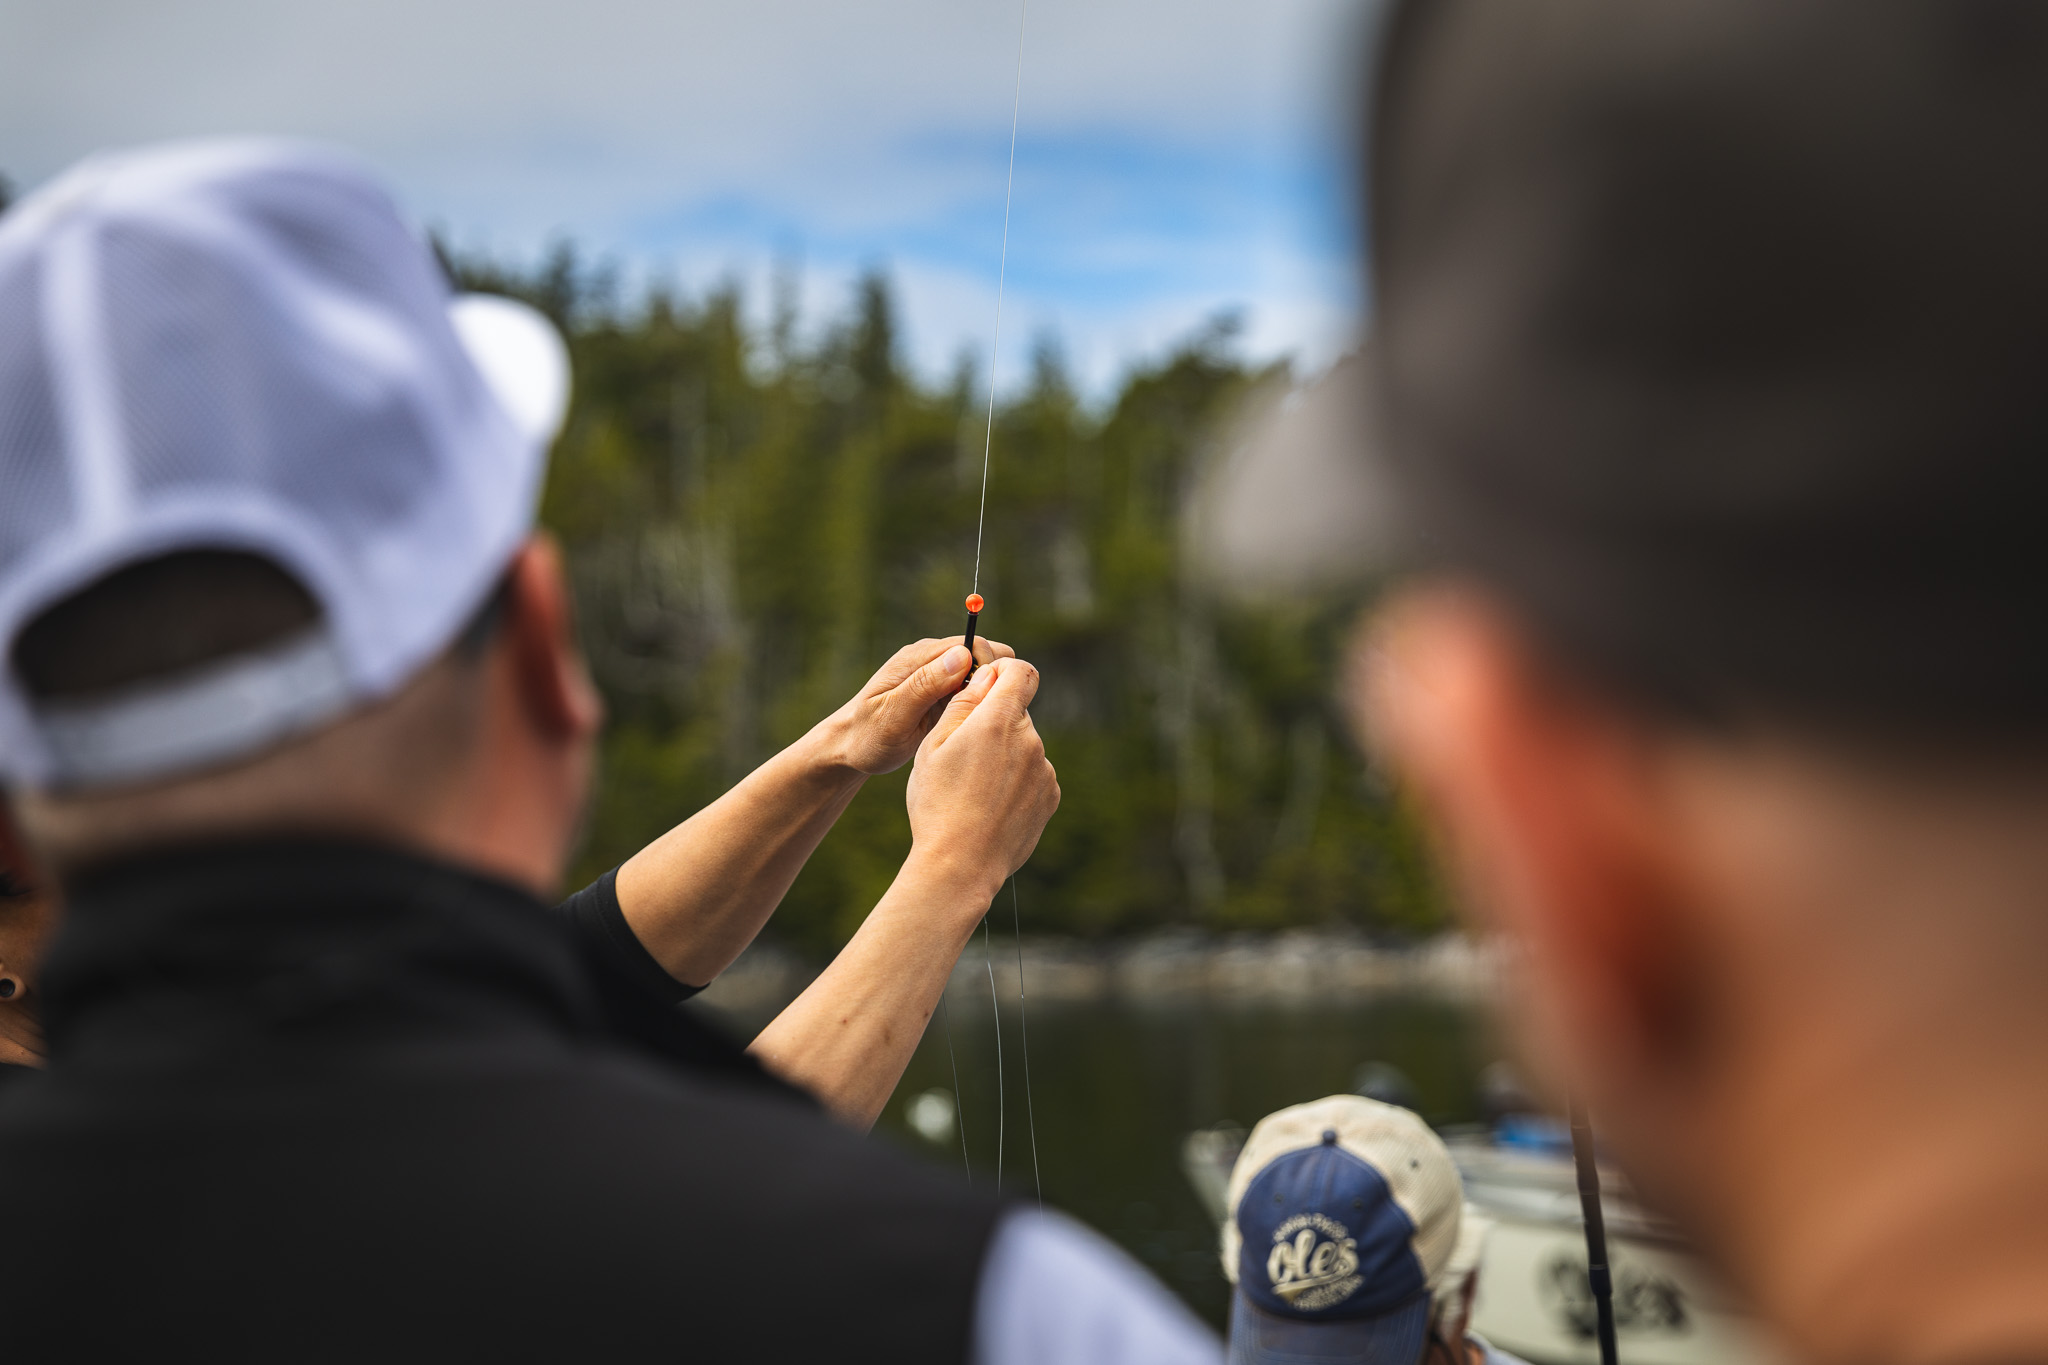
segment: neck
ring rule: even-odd
[[[140,788],[72,794],[20,792],[17,810],[59,877],[153,849],[268,838],[353,839],[396,845],[546,895],[554,889],[576,828],[591,761],[583,730],[565,737],[530,723],[500,665],[488,669],[482,687],[465,665],[446,660],[430,667],[397,695],[237,766]]]
[[[1723,1158],[1729,1184],[1748,1186],[1722,1206],[1750,1212],[1723,1224],[1726,1263],[1740,1267],[1771,1320],[1792,1326],[1803,1352],[1820,1361],[1897,1362],[1901,1365],[2048,1355],[2048,1237],[2048,1155],[2037,1137],[2048,1123],[2048,1107],[2027,1071],[1978,1066],[1952,1055],[1943,1067],[1912,1064],[1811,1044],[1799,1047],[1735,1127]]]
[[[2007,979],[1995,966],[1969,972],[1958,945],[1923,947],[1917,978],[1903,965],[1872,973],[1856,947],[1837,948],[1834,960],[1812,944],[1781,944],[1776,963],[1750,974],[1742,1021],[1718,1041],[1716,1065],[1670,1082],[1653,1122],[1626,1135],[1629,1154],[1645,1156],[1646,1186],[1663,1195],[1803,1357],[1824,1365],[1941,1365],[1945,1362],[2048,1357],[2048,1237],[2048,1144],[2048,1088],[2039,1083],[2039,1059],[2048,1049],[2048,1022],[2037,1019],[2038,990]]]
[[[2048,958],[2048,927],[2036,911],[2048,879],[2048,851],[2038,836],[2048,803],[1990,788],[1946,792],[1930,781],[1900,782],[1808,764],[1747,771],[1699,804],[1695,897],[1713,908],[1711,933],[1692,956],[1706,1019],[1700,1056],[1664,1060],[1668,1077],[1640,1076],[1644,1093],[1607,1102],[1637,1125],[1619,1138],[1644,1165],[1646,1187],[1667,1198],[1802,1355],[1816,1362],[1900,1365],[2048,1356],[2048,1143],[2048,1088],[2039,1080],[2048,1027],[2038,979]]]
[[[480,763],[404,832],[404,842],[437,858],[510,882],[544,898],[556,893],[569,850],[568,834],[576,828],[584,782],[580,773],[566,774],[559,764],[520,760],[528,755],[499,753]]]

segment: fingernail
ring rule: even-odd
[[[971,655],[964,646],[953,646],[947,652],[942,662],[947,672],[964,670],[971,664]]]

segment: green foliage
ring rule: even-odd
[[[947,390],[920,385],[901,368],[891,293],[879,275],[863,282],[850,315],[815,348],[796,347],[785,309],[765,336],[752,335],[731,289],[689,302],[658,292],[631,310],[617,306],[612,282],[562,249],[530,275],[465,265],[467,284],[519,294],[553,314],[569,336],[577,373],[574,408],[553,462],[542,516],[568,548],[585,641],[612,715],[581,876],[609,867],[710,799],[843,701],[902,642],[957,631],[972,572],[984,429],[970,363]],[[1349,750],[1331,688],[1351,611],[1336,606],[1253,613],[1220,608],[1190,586],[1180,563],[1179,503],[1212,432],[1252,385],[1281,377],[1234,358],[1232,323],[1220,320],[1159,363],[1133,372],[1107,411],[1091,413],[1074,395],[1054,346],[1040,346],[1031,390],[997,412],[981,580],[985,628],[1042,667],[1035,717],[1061,775],[1065,802],[1020,881],[1027,930],[1101,934],[1169,924],[1259,928],[1343,920],[1383,930],[1418,931],[1438,923],[1440,898],[1408,820]],[[784,940],[821,951],[843,942],[892,879],[909,841],[901,773],[869,783],[792,890],[772,927]]]

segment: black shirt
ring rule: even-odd
[[[532,898],[508,886],[393,851],[313,843],[187,851],[111,869],[77,884],[42,980],[52,1066],[0,1094],[0,1333],[17,1359],[540,1359],[961,1360],[968,1351],[972,1298],[998,1205],[832,1125],[716,1035],[659,1001],[659,1025],[621,1030],[592,985],[603,961]]]
[[[626,921],[616,893],[616,868],[572,895],[555,908],[589,973],[601,1012],[626,1041],[674,1057],[679,1051],[683,1058],[774,1084],[744,1052],[705,1046],[702,1031],[663,1019],[666,1010],[695,996],[704,988],[679,982],[650,954]],[[41,1068],[37,1066],[0,1062],[0,1088]]]
[[[617,869],[611,870],[558,905],[555,912],[565,918],[587,957],[600,960],[619,985],[629,984],[667,1004],[679,1004],[701,992],[703,987],[686,984],[674,978],[644,946],[623,915],[616,891]]]
[[[662,1059],[776,1091],[812,1104],[810,1095],[768,1074],[750,1055],[676,1008],[702,990],[672,978],[632,932],[616,897],[616,869],[565,900],[554,912],[587,972],[599,1014],[607,1029],[628,1045],[651,1051]]]

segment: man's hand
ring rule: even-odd
[[[1060,786],[1028,711],[1040,679],[1035,667],[1009,654],[979,671],[967,688],[949,701],[919,748],[907,795],[913,838],[912,860],[934,859],[951,874],[979,881],[983,905],[1030,855],[1060,801]]]
[[[958,690],[968,671],[968,652],[960,635],[946,638],[921,640],[899,650],[830,721],[838,761],[862,775],[877,775],[895,770],[917,753],[920,742],[931,732],[948,698]],[[977,638],[974,656],[985,665],[996,659],[1014,658],[1014,650],[1005,644]]]

